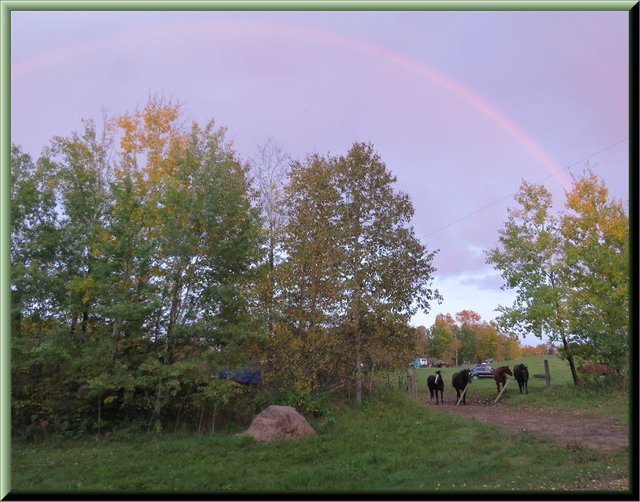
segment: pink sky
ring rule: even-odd
[[[475,309],[486,320],[494,319],[497,304],[510,304],[512,295],[499,290],[500,278],[484,262],[483,250],[494,247],[511,198],[452,225],[462,217],[516,192],[521,179],[544,181],[561,207],[568,174],[548,175],[628,137],[628,13],[622,12],[37,12],[13,12],[12,17],[12,141],[36,156],[51,137],[79,129],[83,118],[100,119],[103,108],[111,114],[134,110],[153,93],[180,100],[191,119],[202,121],[212,117],[227,128],[241,158],[247,159],[270,137],[295,159],[313,152],[341,154],[355,141],[371,141],[398,179],[398,188],[410,193],[416,209],[413,225],[428,249],[439,248],[436,285],[446,299],[413,321],[430,327],[436,314]],[[604,178],[614,196],[628,200],[628,141],[588,159],[595,172]],[[571,170],[579,173],[582,163]]]

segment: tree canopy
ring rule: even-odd
[[[500,271],[505,281],[504,288],[516,289],[517,297],[513,305],[500,307],[502,325],[521,334],[532,333],[541,338],[546,336],[550,342],[561,341],[577,385],[578,381],[574,359],[578,355],[585,360],[608,363],[619,369],[627,364],[629,342],[628,323],[629,266],[628,245],[629,224],[627,215],[620,201],[610,200],[605,185],[596,175],[588,171],[582,177],[574,178],[573,187],[566,195],[565,211],[557,215],[552,211],[552,197],[544,186],[523,182],[515,199],[519,206],[508,210],[508,218],[499,234],[499,246],[487,252],[487,260]]]
[[[35,161],[17,146],[12,146],[11,223],[12,352],[13,421],[27,431],[45,422],[61,431],[99,430],[128,420],[150,429],[212,426],[224,413],[252,414],[263,395],[310,396],[341,389],[361,403],[365,380],[372,386],[374,370],[405,366],[419,341],[418,331],[408,326],[411,315],[440,297],[433,287],[433,255],[415,237],[410,222],[414,212],[408,196],[394,188],[395,179],[370,144],[357,143],[343,156],[310,156],[303,162],[289,160],[273,143],[263,147],[254,168],[240,159],[215,122],[185,124],[180,106],[153,98],[143,108],[108,119],[100,129],[93,121],[85,121],[81,130],[66,137],[54,137]],[[259,368],[267,391],[259,394],[220,376],[224,368]]]

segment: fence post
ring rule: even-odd
[[[410,366],[408,369],[407,376],[407,384],[408,392],[410,395],[414,395],[415,381],[414,375],[412,370]]]
[[[506,388],[509,381],[508,377],[505,381],[505,383],[502,388],[500,392],[494,402],[495,405],[501,397]]]
[[[456,406],[458,406],[462,399],[463,399],[469,385],[470,385],[470,381],[465,387],[461,395],[456,404]]]
[[[545,376],[546,384],[547,387],[550,387],[550,373],[549,368],[548,361],[546,358],[544,361]]]

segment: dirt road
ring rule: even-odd
[[[616,418],[605,419],[585,416],[575,412],[564,412],[552,410],[516,409],[500,404],[493,404],[493,400],[485,401],[467,399],[467,405],[455,406],[455,400],[445,400],[445,404],[440,406],[427,402],[427,406],[435,408],[448,413],[506,427],[520,432],[531,432],[543,435],[563,444],[580,446],[585,448],[602,449],[616,449],[628,446],[628,427]]]

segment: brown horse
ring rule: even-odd
[[[497,387],[498,393],[500,392],[501,386],[504,387],[506,383],[506,375],[514,376],[508,366],[502,366],[495,369],[494,377]]]
[[[601,363],[599,364],[586,364],[578,366],[577,371],[582,374],[586,376],[607,376],[610,371],[609,365]]]

